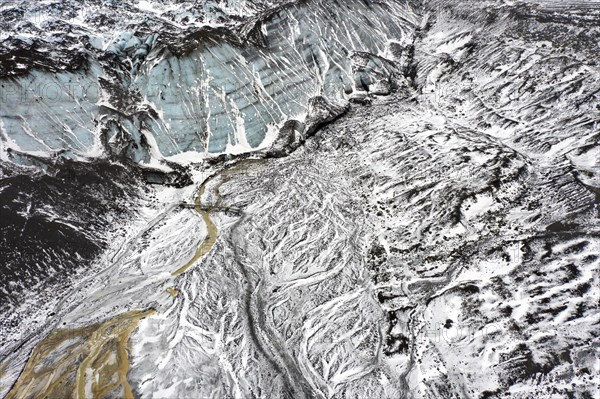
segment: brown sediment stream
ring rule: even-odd
[[[129,368],[129,339],[141,320],[155,313],[154,309],[144,311],[135,311],[119,315],[107,321],[75,329],[55,330],[34,349],[17,381],[7,395],[5,399],[36,398],[72,398],[76,399],[110,397],[133,399],[134,395],[127,379]],[[235,174],[245,170],[248,164],[265,162],[261,159],[247,159],[230,166],[202,183],[195,199],[195,209],[206,223],[208,234],[196,251],[193,257],[182,267],[171,274],[177,277],[185,272],[212,249],[217,240],[218,228],[209,214],[216,208],[221,207],[220,187]],[[221,178],[212,190],[217,203],[207,207],[202,204],[202,197],[205,193],[207,186],[215,178]],[[175,287],[171,287],[167,291],[173,298],[180,293]],[[0,374],[4,369],[0,363]]]
[[[206,210],[202,210],[202,204],[201,199],[205,192],[207,185],[212,179],[208,177],[201,185],[195,200],[195,210],[202,218],[207,228],[207,235],[195,252],[194,256],[183,266],[171,274],[177,276],[182,274],[186,271],[196,262],[210,251],[215,244],[218,234],[218,229],[210,215],[210,209]],[[218,188],[215,188],[214,192],[218,197]]]
[[[153,314],[154,310],[136,311],[123,314],[106,321],[77,329],[59,330],[54,331],[35,348],[18,380],[5,399],[30,398],[95,398],[108,396],[131,399],[134,397],[126,376],[130,368],[128,348],[130,336],[137,327],[140,320]]]
[[[6,371],[7,365],[5,364],[0,363],[0,381],[2,381],[6,373]],[[1,383],[0,384],[0,391],[4,388],[5,384]]]
[[[212,208],[220,207],[222,200],[219,191],[222,185],[228,181],[234,175],[243,171],[253,163],[262,164],[266,161],[263,159],[246,159],[232,165],[216,175],[205,180],[201,185],[194,202],[196,212],[201,216],[207,227],[208,234],[196,251],[193,257],[182,267],[171,274],[174,276],[178,276],[184,273],[200,259],[210,251],[216,242],[218,235],[218,229],[210,215]],[[208,184],[216,177],[220,177],[221,181],[213,187],[213,193],[216,199],[216,203],[212,205],[206,206],[202,204],[202,197],[205,193]]]

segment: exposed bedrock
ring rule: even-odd
[[[312,97],[308,103],[308,108],[307,115],[304,123],[293,119],[287,120],[279,130],[275,141],[266,152],[266,155],[270,157],[278,157],[288,155],[292,151],[296,149],[304,143],[308,137],[312,136],[318,128],[336,119],[347,112],[351,108],[347,105],[341,106],[329,103],[324,97]]]

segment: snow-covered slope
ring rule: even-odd
[[[133,174],[99,184],[98,198],[115,183],[126,209],[108,210],[89,240],[110,243],[91,266],[83,267],[57,295],[25,295],[2,315],[0,361],[0,393],[9,398],[48,396],[186,398],[595,398],[598,394],[599,359],[600,185],[600,4],[595,1],[369,1],[329,2],[312,0],[282,4],[243,2],[197,6],[185,2],[95,3],[93,15],[113,15],[84,27],[114,44],[66,51],[60,45],[29,56],[26,71],[14,65],[2,73],[4,84],[19,89],[27,80],[100,82],[101,101],[87,101],[74,111],[62,104],[26,107],[17,103],[3,107],[4,166],[11,162],[10,177],[55,170],[47,167],[49,154],[82,160],[105,158]],[[30,221],[26,198],[15,198],[14,182],[0,190],[21,220]],[[165,170],[190,176],[175,187],[143,183],[160,181]],[[19,26],[20,32],[48,42],[53,30]],[[73,229],[79,233],[90,217],[85,207]],[[122,215],[110,231],[103,220],[119,211]],[[71,132],[49,128],[52,121],[73,125]],[[70,208],[54,200],[49,207],[64,213]],[[91,202],[86,188],[74,203]],[[76,54],[83,54],[85,68],[76,67]]]

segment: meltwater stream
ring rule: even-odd
[[[131,333],[138,328],[139,321],[156,313],[155,309],[132,311],[115,316],[105,321],[75,329],[59,329],[52,332],[35,347],[18,379],[7,395],[7,399],[30,397],[65,398],[73,395],[77,398],[119,397],[130,399],[134,397],[132,389],[127,379],[130,366],[129,359],[131,350],[129,344]],[[228,166],[203,181],[200,186],[194,201],[194,209],[200,216],[206,227],[207,233],[196,250],[192,258],[184,265],[172,273],[171,280],[183,274],[191,267],[199,263],[212,249],[218,238],[218,228],[211,215],[215,208],[224,209],[219,191],[220,187],[236,174],[264,163],[262,159],[245,159]],[[208,186],[216,181],[219,183],[213,184],[209,201],[214,201],[213,205],[205,204],[202,199]],[[165,291],[174,298],[181,293],[177,288],[170,287]],[[154,219],[148,229],[158,222]],[[8,366],[3,364],[0,370],[4,370]]]
[[[155,313],[153,310],[125,313],[104,322],[73,330],[55,330],[34,349],[21,375],[6,397],[8,399],[31,398],[66,398],[70,397],[85,398],[97,398],[115,396],[127,399],[134,398],[127,376],[130,368],[129,355],[129,342],[131,334],[138,326],[140,320]]]
[[[222,206],[219,192],[219,188],[232,177],[235,173],[241,173],[251,165],[263,163],[263,159],[245,159],[225,168],[216,175],[207,179],[201,184],[194,202],[194,208],[201,217],[205,224],[209,234],[204,239],[191,260],[179,269],[173,273],[174,277],[184,273],[192,266],[196,263],[212,249],[218,237],[218,229],[210,215],[217,207],[222,211],[227,211],[227,207]],[[203,203],[202,198],[204,195],[208,184],[214,180],[219,180],[218,184],[214,185],[212,192],[215,203],[212,205]]]

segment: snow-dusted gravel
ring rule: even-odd
[[[0,79],[13,97],[32,79],[63,84],[71,79],[100,85],[100,99],[76,97],[77,107],[42,99],[41,104],[3,101],[0,113],[2,174],[0,197],[5,210],[26,219],[54,212],[51,221],[71,218],[69,228],[99,245],[99,256],[69,264],[61,284],[37,285],[38,293],[23,279],[9,282],[0,330],[0,394],[7,397],[294,398],[596,398],[599,392],[600,152],[600,4],[596,2],[521,1],[327,2],[311,0],[295,3],[240,2],[216,3],[145,1],[112,6],[107,2],[64,3],[61,13],[71,9],[72,35],[43,19],[9,29],[0,51],[40,62],[32,71],[4,62]],[[122,201],[94,219],[94,230],[86,231],[90,210],[70,216],[68,201],[52,200],[42,214],[27,195],[12,200],[13,176],[54,173],[48,185],[60,194],[60,164],[48,166],[57,156],[85,163],[108,162],[131,171],[131,176],[83,187],[70,206],[115,197]],[[48,42],[62,38],[53,55],[23,56],[17,41]],[[1,9],[4,23],[9,23],[7,9],[23,22],[22,1]],[[67,63],[60,52],[88,60],[86,69]],[[50,261],[61,256],[22,267],[32,277]],[[84,36],[84,44],[64,45]],[[63,276],[61,267],[48,275]],[[216,225],[216,242],[209,238]]]

